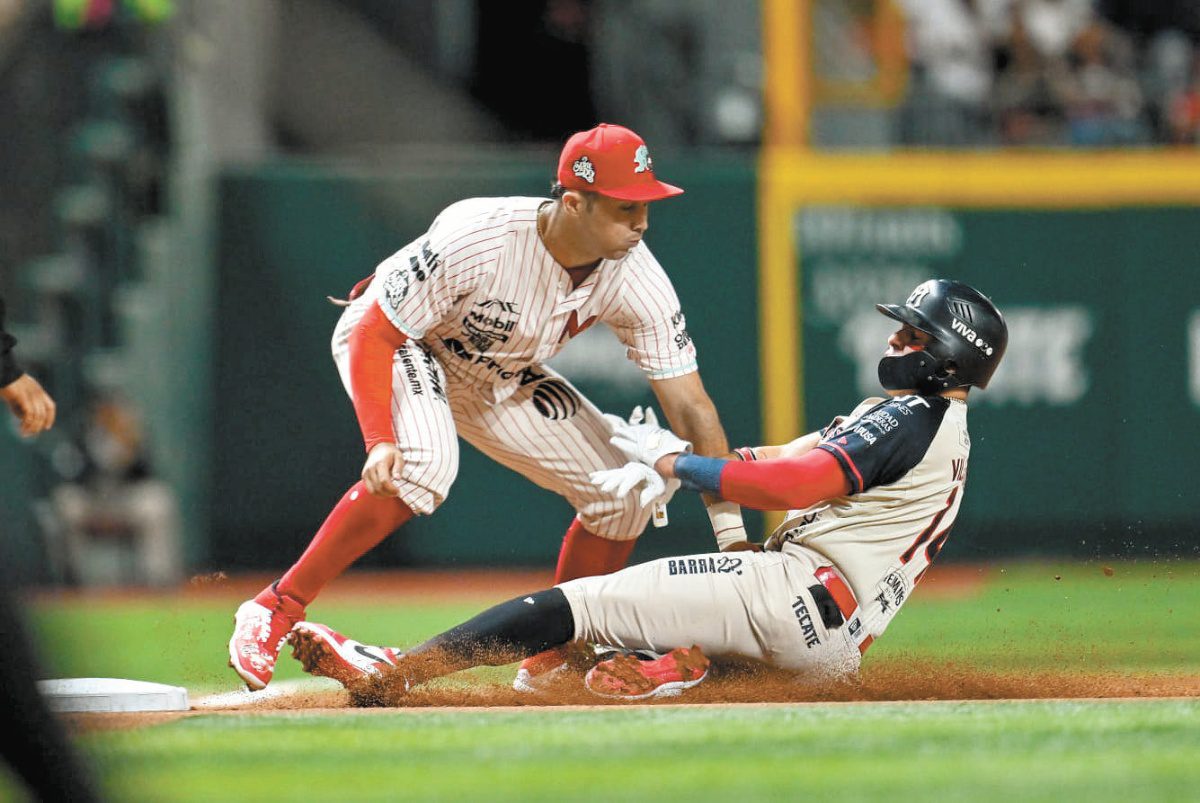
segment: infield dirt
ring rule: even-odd
[[[1060,671],[988,671],[972,665],[911,659],[895,655],[865,663],[861,679],[853,684],[817,687],[797,683],[792,676],[757,664],[716,664],[710,678],[681,697],[642,701],[638,705],[707,705],[895,701],[1200,698],[1200,675],[1191,674]],[[400,602],[416,598],[494,601],[551,585],[547,571],[507,572],[484,571],[402,572],[352,573],[338,579],[325,594],[329,597],[363,597]],[[440,680],[412,691],[397,702],[402,709],[450,709],[630,706],[630,703],[596,697],[583,688],[581,665],[539,695],[520,694],[505,685],[459,676]],[[82,730],[142,727],[202,714],[237,714],[279,712],[345,714],[352,706],[348,692],[321,690],[273,696],[232,705],[174,714],[75,715],[71,721]],[[922,583],[921,594],[924,599],[969,597],[984,585],[990,571],[978,566],[941,566]],[[184,594],[230,596],[249,595],[261,587],[267,578],[217,575],[195,578]]]

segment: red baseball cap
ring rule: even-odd
[[[683,194],[683,189],[655,179],[651,158],[643,139],[631,130],[617,125],[602,123],[592,129],[574,134],[568,140],[561,153],[557,173],[557,181],[566,189],[592,191],[617,199],[635,201],[653,201]]]

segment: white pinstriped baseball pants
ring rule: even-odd
[[[417,514],[429,515],[447,498],[459,467],[458,435],[497,462],[565,498],[577,512],[584,526],[592,533],[611,540],[636,539],[646,527],[650,513],[638,508],[635,492],[619,499],[603,493],[588,480],[591,472],[624,466],[624,456],[609,443],[610,431],[599,410],[558,373],[542,365],[535,368],[549,380],[519,387],[514,394],[500,403],[492,404],[479,393],[478,386],[448,378],[440,363],[423,344],[410,340],[394,355],[392,383],[392,415],[403,465],[398,497]],[[347,308],[335,329],[331,349],[346,392],[351,393],[348,340],[351,331],[370,303],[364,296]]]

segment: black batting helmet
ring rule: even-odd
[[[931,340],[923,351],[899,358],[885,358],[880,364],[880,381],[890,389],[914,389],[924,393],[934,393],[957,387],[976,386],[985,389],[1005,353],[1008,337],[1006,322],[991,300],[967,284],[946,279],[931,279],[916,287],[903,305],[877,304],[879,312],[930,335]]]

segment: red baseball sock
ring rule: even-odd
[[[616,541],[600,537],[587,530],[576,517],[568,529],[561,548],[554,579],[556,584],[577,578],[611,573],[625,567],[636,543],[636,539]]]
[[[363,482],[359,481],[351,487],[332,510],[304,553],[278,583],[277,590],[307,605],[319,594],[326,584],[341,574],[356,560],[378,544],[413,516],[412,511],[399,499],[372,496],[367,490]]]

